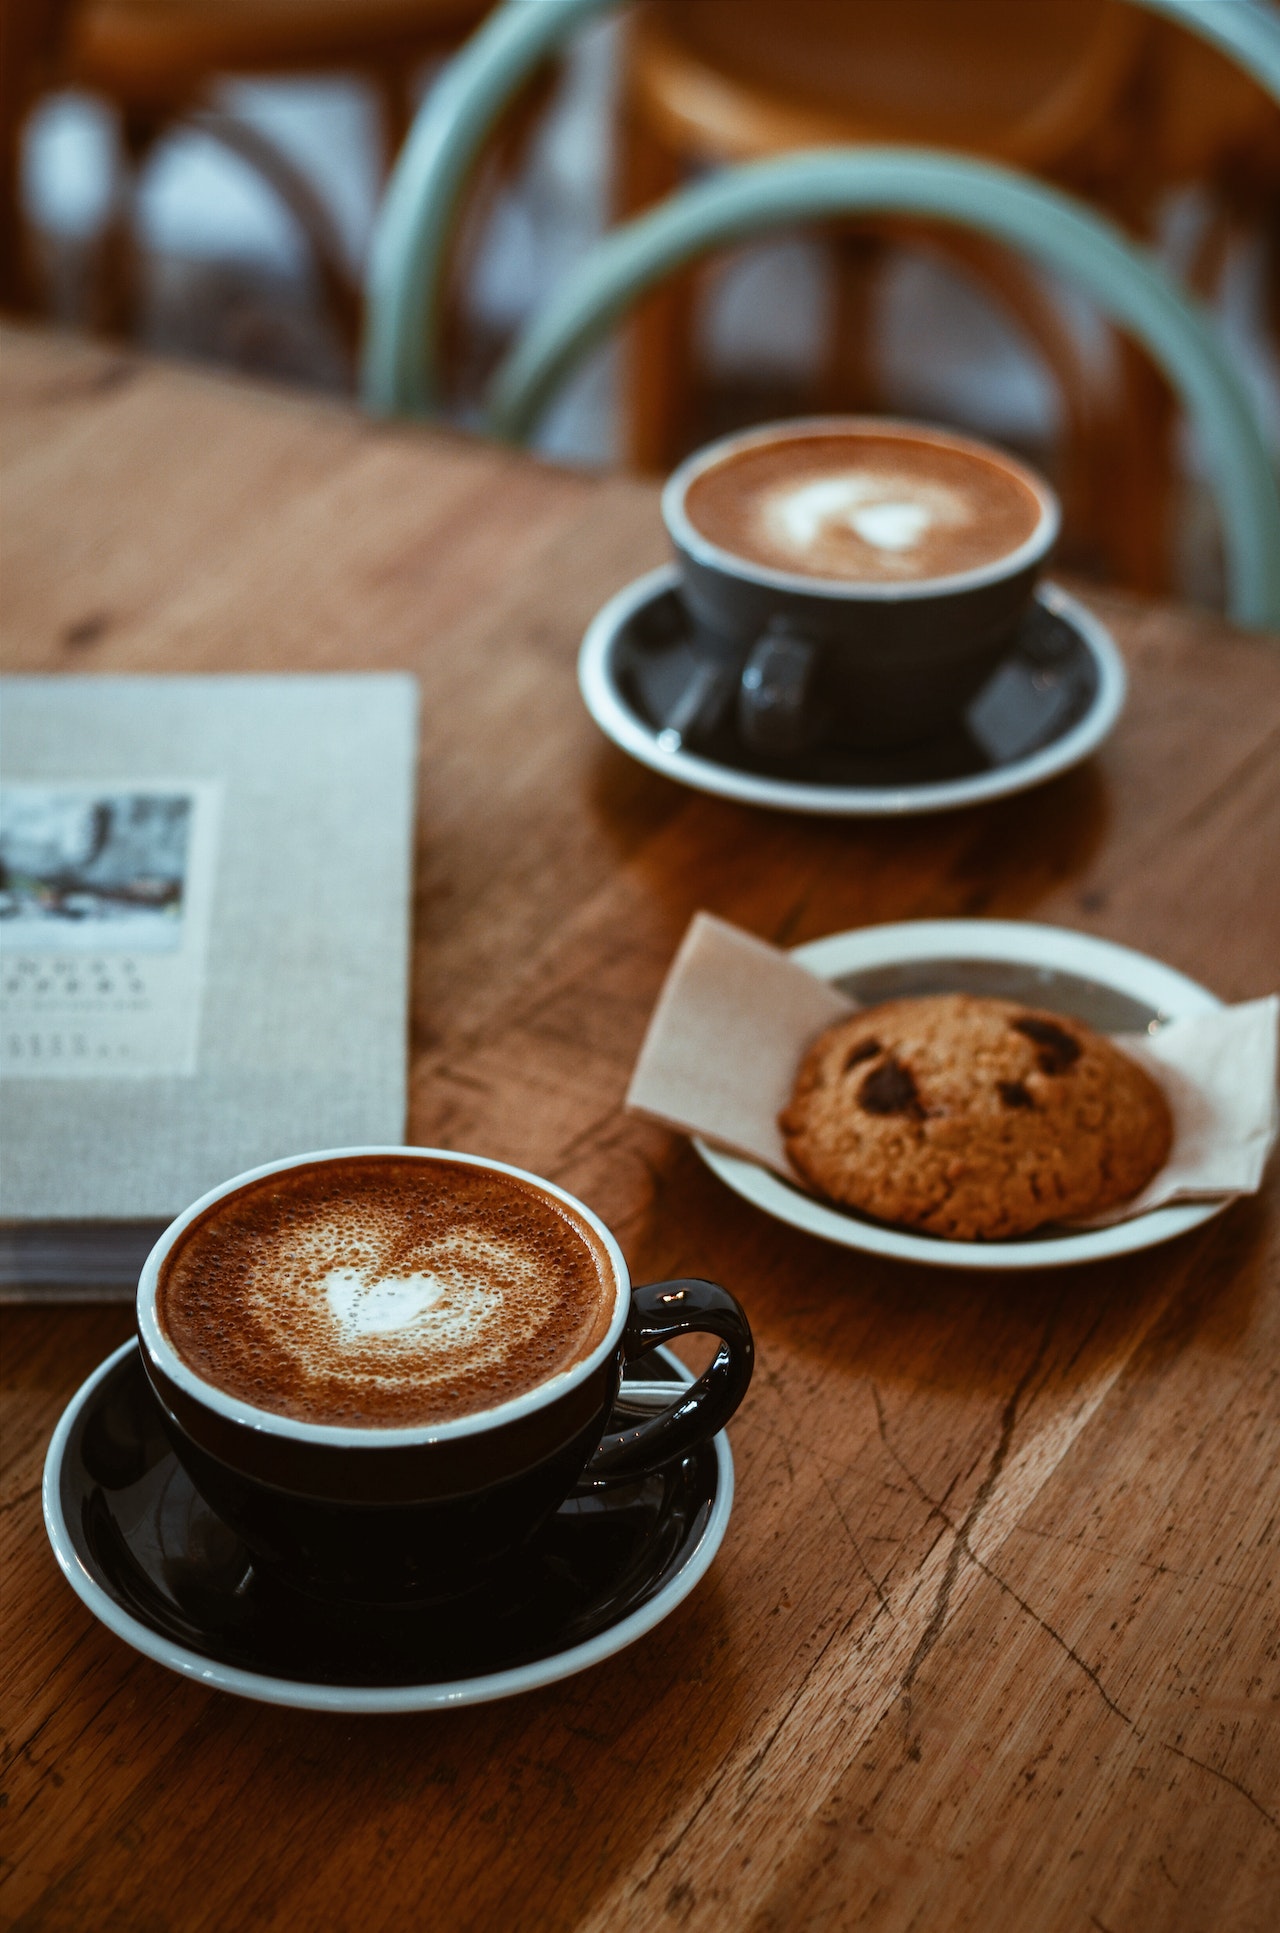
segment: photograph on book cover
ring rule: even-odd
[[[190,779],[121,781],[16,783],[0,786],[0,1073],[9,1078],[54,1079],[189,1076],[197,1073],[201,1009],[221,801],[220,782]]]

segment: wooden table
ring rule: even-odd
[[[702,906],[780,943],[911,916],[1020,915],[1101,933],[1160,956],[1234,1000],[1272,990],[1280,954],[1275,886],[1280,656],[1212,617],[1098,596],[1133,669],[1131,707],[1101,757],[1038,793],[972,812],[901,824],[807,823],[698,797],[633,765],[599,737],[575,694],[573,659],[586,619],[609,593],[665,554],[654,490],[633,480],[591,480],[455,437],[378,426],[329,404],[12,333],[2,340],[7,668],[46,672],[410,669],[422,682],[423,718],[410,1137],[513,1158],[569,1186],[612,1222],[639,1277],[705,1272],[740,1293],[758,1334],[759,1373],[732,1433],[739,1497],[723,1551],[695,1595],[633,1649],[581,1677],[510,1703],[397,1719],[342,1719],[251,1705],[172,1677],[99,1628],[58,1576],[41,1525],[37,1484],[47,1437],[72,1389],[131,1329],[126,1308],[5,1314],[4,1594],[10,1626],[0,1919],[43,1928],[757,1928],[1192,1930],[1280,1923],[1280,1724],[1276,1584],[1280,1537],[1280,1289],[1275,1186],[1187,1239],[1130,1260],[1048,1275],[954,1277],[853,1256],[774,1223],[731,1196],[679,1139],[623,1115],[623,1089],[657,988],[689,917]]]

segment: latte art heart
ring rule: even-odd
[[[814,560],[845,548],[867,546],[877,554],[911,552],[931,530],[963,527],[970,514],[962,497],[939,482],[871,471],[854,470],[792,483],[782,482],[760,497],[760,523],[775,546],[792,554],[795,568],[808,568]]]
[[[441,1302],[445,1290],[433,1275],[418,1273],[399,1278],[370,1280],[353,1268],[339,1268],[328,1271],[319,1282],[338,1332],[344,1341],[404,1330]]]
[[[894,502],[890,501],[870,504],[852,513],[848,521],[860,538],[880,549],[898,551],[910,549],[917,544],[935,520],[927,505],[915,502]]]
[[[506,1301],[500,1284],[520,1280],[528,1259],[492,1244],[474,1243],[470,1256],[461,1256],[446,1242],[437,1258],[441,1273],[423,1269],[393,1277],[347,1265],[330,1269],[318,1277],[316,1299],[323,1295],[335,1332],[330,1341],[335,1348],[357,1348],[376,1339],[391,1351],[475,1347],[486,1322],[501,1318]]]

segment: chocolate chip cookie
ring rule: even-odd
[[[1099,1213],[1135,1195],[1164,1164],[1172,1141],[1172,1121],[1166,1097],[1146,1072],[1107,1040],[1073,1018],[1026,1008],[1013,1002],[956,994],[893,1001],[860,1011],[819,1035],[801,1064],[790,1103],[779,1118],[789,1159],[816,1191],[877,1219],[956,1240],[992,1240],[1023,1235],[1048,1223]]]

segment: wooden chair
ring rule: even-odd
[[[1043,0],[1033,9],[1011,0],[791,0],[783,11],[767,0],[646,0],[628,20],[620,112],[619,213],[629,215],[654,204],[699,170],[813,147],[901,141],[946,147],[1011,163],[1045,175],[1081,145],[1122,95],[1142,44],[1144,22],[1116,0]],[[1076,343],[1021,262],[969,236],[934,228],[928,234],[883,221],[831,235],[826,249],[832,287],[824,354],[812,401],[823,409],[872,409],[881,401],[875,365],[875,308],[886,268],[900,244],[911,241],[982,287],[1034,344],[1052,371],[1071,426],[1064,447],[1074,462],[1060,482],[1070,524],[1077,524],[1088,481],[1072,472],[1097,438],[1091,386]],[[630,462],[642,469],[665,472],[686,450],[690,427],[697,424],[700,383],[694,350],[705,279],[690,273],[643,304],[628,330],[624,433]]]
[[[683,191],[605,237],[518,342],[494,385],[490,420],[497,433],[523,437],[576,357],[665,278],[720,248],[797,224],[869,214],[920,217],[991,237],[1078,283],[1113,321],[1137,338],[1176,386],[1211,455],[1222,511],[1232,610],[1245,623],[1280,622],[1280,495],[1247,398],[1209,323],[1154,264],[1105,221],[1061,193],[990,164],[904,149],[833,149],[738,167]],[[419,117],[390,185],[372,251],[363,387],[371,407],[388,412],[427,413],[439,396],[438,349],[445,268],[454,213],[477,157],[506,100],[580,22],[603,9],[601,0],[517,0],[495,14],[454,63],[447,83]],[[1280,24],[1264,52],[1280,89]]]
[[[5,159],[0,186],[0,299],[13,307],[36,307],[38,298],[29,260],[25,259],[18,203],[17,159],[22,120],[40,94],[58,87],[80,87],[108,98],[118,108],[125,174],[102,249],[95,291],[95,322],[107,333],[130,333],[138,286],[133,203],[135,182],[159,138],[178,122],[197,126],[253,166],[282,200],[308,239],[328,307],[353,355],[361,324],[361,292],[332,219],[305,175],[260,130],[216,104],[210,84],[218,77],[321,72],[361,73],[373,86],[381,106],[386,163],[389,168],[413,117],[412,82],[422,62],[453,50],[481,20],[493,0],[0,0],[0,24],[6,73],[0,84],[0,131]]]
[[[1264,94],[1235,68],[1153,14],[1186,21],[1187,7],[1140,7],[1109,0],[807,0],[645,0],[629,24],[620,123],[619,210],[631,214],[661,199],[696,170],[819,145],[909,141],[1010,162],[1112,211],[1138,236],[1154,235],[1161,191],[1178,179],[1218,180],[1225,157],[1249,152],[1277,120]],[[1147,362],[1117,342],[1115,383],[1103,390],[1093,362],[1024,264],[982,239],[915,225],[879,222],[827,240],[833,296],[815,402],[825,408],[874,408],[883,401],[875,373],[875,312],[885,268],[903,247],[925,251],[976,284],[1028,341],[1054,379],[1066,420],[1059,485],[1077,547],[1141,588],[1167,589],[1173,410],[1167,387]],[[628,331],[624,435],[635,466],[665,471],[685,452],[702,391],[693,348],[703,288],[691,273],[644,304]],[[1203,275],[1255,203],[1236,193],[1234,224],[1216,224],[1202,254]]]

